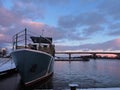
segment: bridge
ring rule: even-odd
[[[96,58],[96,54],[114,54],[118,56],[120,59],[120,51],[77,51],[79,52],[75,51],[70,51],[72,52],[64,51],[58,51],[54,53],[57,54],[68,54],[69,55],[69,59],[71,59],[71,55],[74,54],[92,54],[94,58],[95,56]]]

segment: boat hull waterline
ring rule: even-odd
[[[11,53],[13,59],[15,63],[17,69],[21,77],[22,82],[27,86],[29,86],[35,84],[35,83],[41,81],[39,80],[43,80],[43,79],[48,77],[53,74],[53,70],[54,58],[53,56],[47,53],[40,51],[33,50],[27,49],[20,49],[18,50],[17,50]]]

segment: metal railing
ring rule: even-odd
[[[20,48],[20,46],[24,48],[27,48],[28,47],[28,43],[32,42],[33,41],[29,38],[34,35],[31,35],[34,33],[30,31],[29,31],[25,28],[26,29],[22,31],[17,33],[17,34],[14,35],[12,39],[13,43],[13,50],[18,49],[19,46]]]
[[[52,42],[48,39],[44,37],[43,37],[40,35],[38,35],[38,34],[28,30],[25,28],[25,30],[21,31],[14,35],[12,39],[13,45],[13,50],[18,49],[20,47],[24,48],[28,48],[29,44],[34,42],[32,42],[32,39],[29,39],[33,36],[38,36],[44,38],[45,39],[52,44]]]

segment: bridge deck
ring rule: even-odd
[[[100,51],[102,52],[98,51],[100,52],[94,51],[85,51],[73,52],[68,52],[62,51],[64,52],[60,51],[61,52],[58,51],[54,53],[57,54],[120,54],[120,50],[119,52],[117,51],[102,51],[104,52]]]

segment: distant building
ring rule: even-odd
[[[7,48],[1,48],[0,51],[0,57],[4,57],[7,53]]]

